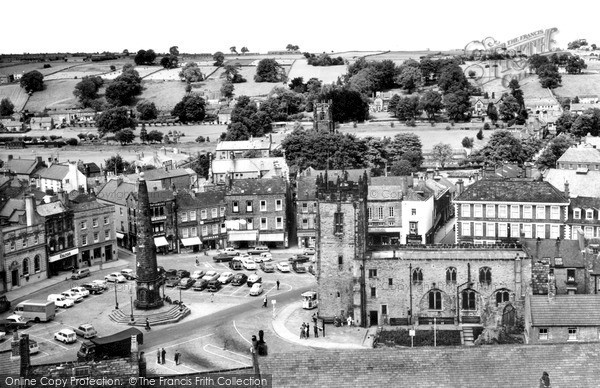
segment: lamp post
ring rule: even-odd
[[[181,288],[179,288],[179,307],[180,311],[183,311],[183,307],[182,294]]]
[[[117,297],[117,281],[114,282],[115,298],[115,309],[117,309],[118,311],[119,307]]]
[[[130,297],[131,313],[131,322],[134,322],[133,305],[132,293],[132,289],[130,287],[129,291]]]

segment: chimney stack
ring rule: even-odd
[[[20,376],[24,377],[28,375],[29,368],[31,363],[30,361],[29,344],[29,334],[22,334],[19,342],[20,364]]]
[[[528,178],[532,178],[532,168],[533,164],[530,162],[526,162],[524,163],[525,171],[525,177]]]
[[[457,190],[456,196],[459,196],[464,190],[464,181],[461,179],[459,179],[456,184]]]
[[[36,209],[35,199],[33,195],[29,194],[25,195],[25,203],[26,221],[26,225],[29,226],[33,226],[37,220]]]
[[[556,294],[556,288],[555,277],[552,269],[551,269],[548,275],[548,298],[550,302],[554,302],[554,301]]]
[[[569,185],[568,181],[565,181],[564,186],[564,195],[568,198],[570,198],[570,194]]]

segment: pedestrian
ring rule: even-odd
[[[176,365],[180,364],[179,363],[179,353],[177,350],[174,355],[174,360]]]
[[[196,263],[196,267],[199,266],[199,260],[197,256],[195,261]]]
[[[161,353],[160,348],[157,348],[157,364],[161,364]]]
[[[325,337],[325,323],[323,319],[322,326],[322,336]]]
[[[263,306],[261,307],[266,308],[267,306],[267,297],[265,296],[263,300]]]
[[[211,293],[211,297],[210,298],[212,304],[214,301],[214,293]]]
[[[314,337],[317,338],[318,338],[318,325],[317,327],[316,322],[313,326],[314,330]]]
[[[317,321],[317,316],[315,312],[312,317],[313,322],[316,327]]]
[[[276,282],[277,290],[281,289],[280,288],[280,282],[278,279]]]
[[[306,324],[302,323],[300,331],[300,339],[301,339],[305,338],[305,325]]]
[[[145,324],[145,328],[147,331],[151,330],[150,323],[148,318],[146,318]]]
[[[353,321],[351,316],[349,315],[347,319],[347,324],[348,326],[352,326]]]
[[[165,364],[166,354],[166,352],[164,348],[162,348],[161,354],[162,362],[160,363]]]

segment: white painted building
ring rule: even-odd
[[[69,192],[77,190],[81,187],[87,192],[87,181],[85,176],[82,172],[78,170],[76,162],[70,162],[67,164],[52,164],[50,167],[40,170],[37,176],[37,186],[41,191],[52,190],[55,194],[61,189],[68,193]]]

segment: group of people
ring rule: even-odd
[[[158,348],[157,351],[157,363],[160,364],[165,364],[166,354],[166,352],[164,348]],[[181,360],[181,356],[180,352],[176,349],[174,356],[174,360],[176,365],[180,365],[179,364]]]
[[[337,327],[343,326],[344,322],[344,321],[343,317],[334,316],[334,325]],[[352,326],[353,324],[353,320],[351,316],[349,316],[344,320],[346,321],[348,326]]]
[[[303,322],[301,326],[300,333],[300,339],[308,339],[310,336],[310,324],[307,322]],[[319,329],[316,323],[313,324],[314,337],[318,339],[318,335]]]

